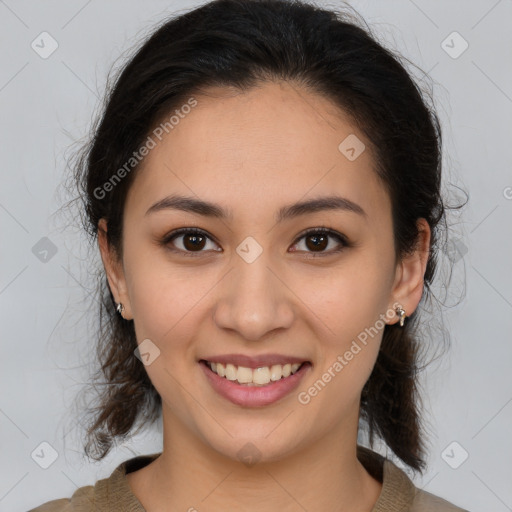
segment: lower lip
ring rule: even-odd
[[[204,361],[199,363],[209,381],[216,392],[233,403],[237,405],[249,407],[257,407],[271,404],[279,400],[292,392],[300,383],[305,374],[309,371],[311,364],[306,363],[294,374],[276,381],[272,381],[268,384],[264,386],[254,386],[240,385],[235,381],[231,381],[218,375],[210,369]]]

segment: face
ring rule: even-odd
[[[398,300],[410,315],[420,299],[424,263],[414,260],[407,272],[395,263],[390,200],[375,173],[369,142],[329,100],[284,83],[267,83],[246,93],[235,93],[222,89],[209,89],[208,94],[196,95],[197,105],[149,152],[130,189],[125,204],[122,264],[112,266],[104,259],[115,298],[125,306],[124,317],[133,320],[139,345],[144,340],[149,363],[145,369],[162,398],[164,423],[182,426],[193,440],[235,460],[250,441],[258,449],[258,456],[269,461],[311,446],[330,435],[343,436],[357,428],[360,393],[373,368],[378,353],[384,325],[399,320],[392,308]],[[223,217],[171,207],[169,203],[150,208],[171,194],[213,203],[227,214]],[[279,219],[279,213],[294,203],[335,196],[346,199],[333,208],[287,210]],[[221,363],[229,378],[216,375],[203,361]],[[349,135],[357,154],[365,143],[366,148],[356,157],[341,144]],[[251,387],[246,381],[267,382],[271,383]],[[295,373],[286,378],[288,361]]]

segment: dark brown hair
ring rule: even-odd
[[[105,186],[143,144],[159,122],[194,95],[211,86],[232,87],[244,92],[266,80],[285,80],[329,99],[346,113],[370,141],[377,172],[392,201],[392,217],[397,261],[415,249],[418,238],[416,219],[425,218],[431,227],[431,245],[424,281],[423,304],[431,292],[430,286],[436,269],[440,228],[445,218],[445,206],[441,194],[441,133],[439,121],[427,97],[406,70],[403,59],[380,44],[369,28],[363,28],[352,13],[331,11],[295,0],[216,0],[166,21],[148,37],[119,73],[113,85],[107,85],[104,107],[93,128],[91,137],[78,156],[74,178],[84,205],[84,224],[92,240],[96,239],[99,219],[104,218],[108,221],[108,243],[122,259],[122,220],[126,195],[137,170],[137,164],[106,190]],[[98,394],[95,406],[90,408],[85,451],[90,457],[101,459],[109,452],[116,440],[125,438],[139,422],[141,428],[159,418],[161,399],[148,377],[144,365],[133,355],[137,344],[133,324],[116,313],[114,300],[102,267],[99,274],[100,316],[97,351],[100,367],[95,377]],[[376,435],[406,464],[420,472],[425,466],[418,383],[419,361],[418,308],[406,321],[405,326],[386,325],[377,362],[361,396],[361,418],[367,425],[371,445]]]

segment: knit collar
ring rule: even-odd
[[[357,456],[360,462],[373,477],[382,483],[381,493],[371,512],[388,512],[392,510],[406,510],[412,505],[416,491],[415,486],[407,474],[390,460],[375,452],[358,444],[357,449]],[[125,461],[117,466],[110,477],[98,481],[95,485],[95,499],[101,510],[121,510],[125,512],[145,512],[144,508],[132,491],[126,478],[126,474],[133,472],[146,466],[157,458],[162,453],[155,453],[146,455],[140,455]]]

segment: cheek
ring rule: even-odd
[[[302,403],[310,402],[302,407],[314,417],[321,417],[324,428],[328,430],[339,422],[357,415],[360,405],[361,392],[372,371],[378,351],[373,350],[372,346],[367,347],[361,347],[361,351],[349,360],[345,356],[339,355],[334,361],[330,361],[318,374],[315,379],[300,397]]]
[[[356,398],[370,375],[377,358],[386,322],[390,320],[390,312],[387,310],[390,290],[389,285],[390,280],[388,266],[384,261],[380,266],[377,255],[368,257],[362,254],[351,262],[350,268],[340,268],[338,272],[332,274],[327,287],[323,290],[317,290],[308,306],[314,311],[324,327],[321,331],[328,334],[320,337],[322,341],[318,356],[318,372],[323,383],[331,390],[324,394],[336,400],[351,400]]]
[[[323,415],[326,425],[334,425],[341,418],[347,416],[347,411],[358,408],[361,392],[373,369],[378,355],[385,325],[385,315],[379,311],[379,301],[369,299],[360,303],[347,302],[343,310],[337,304],[338,314],[335,323],[330,326],[335,334],[323,339],[317,352],[317,365],[313,375],[301,388],[300,404],[312,403],[311,411]]]
[[[130,300],[134,317],[134,326],[138,343],[148,339],[158,347],[158,355],[153,362],[145,367],[150,379],[164,401],[172,406],[173,410],[185,414],[188,408],[193,408],[194,404],[189,402],[190,398],[184,390],[185,382],[195,377],[190,373],[194,356],[194,342],[197,338],[197,332],[202,305],[201,300],[212,286],[207,284],[204,279],[199,279],[197,274],[162,263],[163,258],[146,258],[134,254],[132,258],[125,259],[129,284]]]
[[[317,286],[308,285],[307,304],[310,308],[322,322],[328,334],[327,338],[332,349],[341,350],[360,334],[370,329],[374,335],[383,328],[382,321],[378,321],[382,314],[386,312],[390,291],[388,270],[384,271],[374,262],[367,262],[361,257],[358,262],[355,257],[353,264],[348,265],[344,268],[340,267],[337,272],[331,273],[328,279],[316,280]]]
[[[324,343],[317,370],[323,383],[328,383],[331,388],[337,388],[340,396],[345,395],[349,398],[355,397],[362,389],[364,384],[370,375],[376,360],[380,347],[385,321],[380,313],[376,313],[376,306],[375,307],[359,308],[349,311],[339,317],[338,323],[334,328],[336,334],[329,342]]]
[[[183,338],[195,310],[199,310],[201,304],[200,300],[212,286],[199,277],[200,270],[191,267],[180,266],[170,261],[166,256],[164,250],[155,247],[149,248],[143,248],[143,244],[137,244],[127,240],[125,252],[125,272],[138,340],[141,336],[153,338],[160,343],[165,344],[168,339],[178,340]]]

